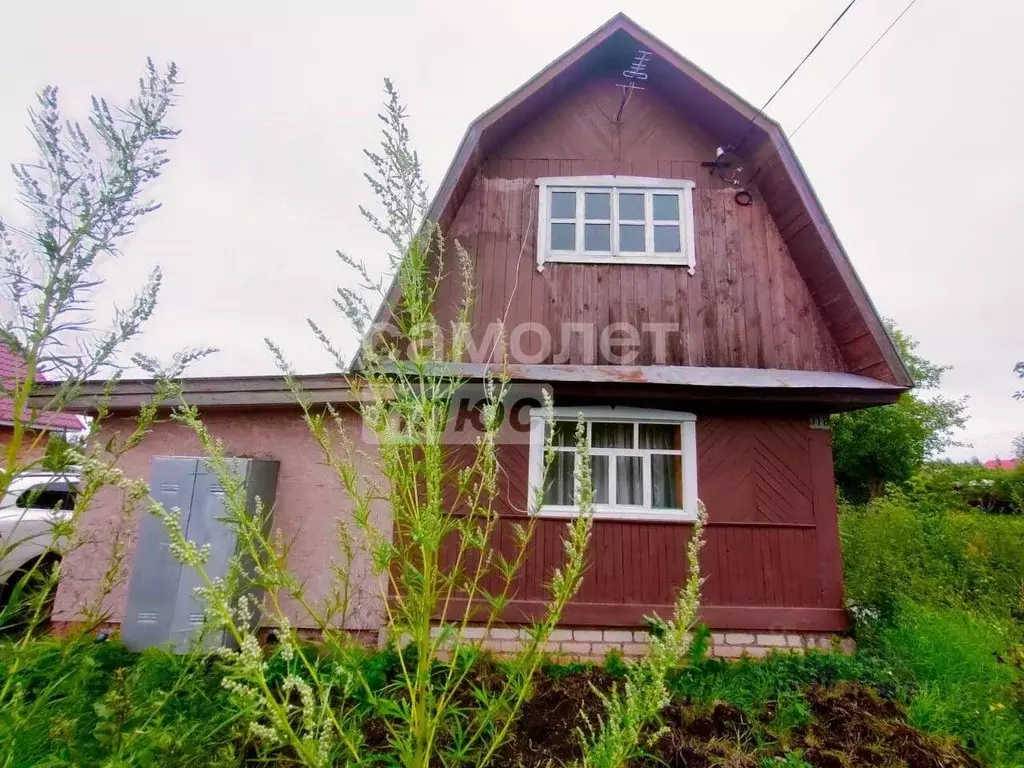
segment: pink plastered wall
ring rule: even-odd
[[[371,571],[365,547],[351,517],[353,503],[341,486],[335,470],[326,464],[322,452],[296,409],[211,410],[201,415],[211,433],[223,441],[227,455],[278,460],[280,468],[272,526],[289,545],[288,561],[291,571],[305,582],[304,598],[320,612],[342,592],[341,585],[348,583],[348,611],[343,625],[354,630],[375,630],[381,625],[383,608],[379,583]],[[110,621],[121,622],[126,602],[128,578],[134,563],[135,536],[141,515],[150,514],[143,504],[128,514],[120,490],[105,487],[83,515],[76,545],[65,557],[53,615],[54,622],[82,621],[84,610],[97,604],[118,536],[124,539],[125,562],[118,582],[101,603]],[[152,456],[203,456],[197,438],[187,427],[168,422],[157,423],[141,444],[122,456],[116,466],[128,476],[148,480]],[[126,437],[136,427],[133,417],[114,415],[105,422],[97,440],[103,445],[116,432]],[[282,595],[282,604],[290,621],[299,628],[316,626],[306,611],[292,599]],[[391,535],[390,511],[381,506],[373,510],[372,518],[378,529]],[[338,526],[345,526],[356,543],[354,560],[344,554]],[[360,445],[359,416],[353,412],[343,413],[347,431]],[[375,477],[372,466],[366,461],[364,478]],[[347,580],[337,578],[337,571],[348,572]]]

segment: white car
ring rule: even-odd
[[[74,474],[52,473],[27,473],[15,477],[7,491],[0,500],[0,624],[10,624],[10,611],[3,610],[20,582],[29,574],[46,574],[60,562],[54,527],[55,524],[71,516],[78,488],[78,476]]]

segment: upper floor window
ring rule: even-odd
[[[693,275],[695,263],[694,224],[692,194],[694,182],[688,180],[611,176],[557,177],[539,179],[538,269],[542,269],[545,262],[570,262],[671,265],[686,266]]]

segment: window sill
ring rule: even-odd
[[[623,508],[611,508],[595,509],[592,514],[593,519],[598,521],[609,520],[614,521],[692,523],[696,521],[696,515],[683,510],[666,510]],[[576,508],[567,507],[543,506],[532,516],[540,518],[569,519],[578,517],[579,513]]]
[[[544,261],[538,265],[538,271],[543,271],[544,265],[550,262],[633,265],[668,266],[687,267],[690,274],[694,274],[694,267],[687,256],[681,255],[660,255],[638,254],[625,255],[570,253],[550,253],[545,256]]]

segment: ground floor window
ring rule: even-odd
[[[695,416],[689,413],[613,407],[555,407],[553,443],[555,456],[543,478],[543,452],[548,426],[540,409],[531,414],[530,469],[531,506],[538,486],[543,489],[542,504],[532,512],[542,516],[571,516],[579,513],[575,503],[576,425],[581,412],[585,421],[592,469],[595,517],[619,519],[659,520],[694,520],[696,516],[697,490]]]

